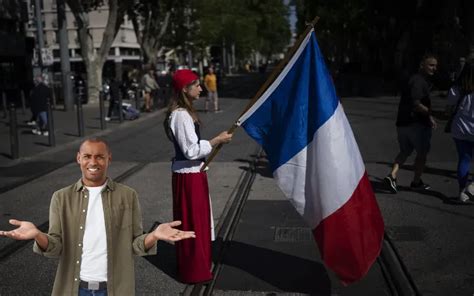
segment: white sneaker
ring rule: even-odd
[[[466,194],[465,190],[462,190],[459,196],[459,201],[463,203],[467,203],[470,199],[468,195]]]
[[[29,121],[26,123],[28,126],[32,126],[36,125],[36,122],[34,121]]]
[[[107,121],[107,122],[111,120],[111,118],[109,117],[105,117],[105,121]]]
[[[32,133],[36,135],[41,135],[42,134],[40,130],[36,129],[32,129]]]
[[[44,136],[49,136],[49,132],[47,131],[45,131],[41,134]]]
[[[465,189],[464,191],[468,193],[469,195],[474,196],[474,183],[470,183]]]

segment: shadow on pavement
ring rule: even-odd
[[[457,174],[455,167],[453,170],[450,170],[431,167],[427,165],[424,170],[423,174],[429,174],[447,177],[450,178],[457,179],[456,173]],[[409,171],[414,171],[414,166],[412,165],[403,165],[399,168],[401,169]],[[386,165],[390,168],[393,164],[389,162],[376,162],[376,164]]]
[[[458,198],[451,198],[440,192],[432,190],[415,190],[411,188],[406,186],[402,186],[398,185],[398,190],[399,192],[408,191],[415,192],[422,195],[431,196],[439,199],[445,203],[450,204],[458,204],[457,199]],[[371,183],[373,189],[375,193],[390,194],[392,194],[387,187],[387,186],[383,181],[383,179],[377,178],[376,177],[377,181],[372,180]]]
[[[5,153],[1,152],[3,153],[0,153],[0,155],[4,157],[9,159],[13,159],[13,156],[11,154]]]
[[[158,250],[156,255],[144,256],[143,258],[170,277],[177,281],[176,256],[175,246],[163,241],[158,241],[157,246],[157,250]],[[155,222],[147,233],[152,232],[161,222]]]
[[[176,254],[174,245],[161,241],[157,242],[157,250],[158,250],[156,255],[144,256],[144,258],[150,263],[170,277],[177,281],[176,257]]]
[[[283,291],[290,291],[294,293],[306,293],[312,295],[331,295],[331,282],[324,266],[315,262],[269,249],[259,247],[236,241],[231,241],[227,247],[222,264],[234,267],[246,272],[275,287]],[[220,282],[225,281],[225,279],[218,279]],[[227,279],[231,281],[234,279]]]
[[[0,167],[0,176],[3,177],[23,177],[37,174],[38,168],[47,167],[51,167],[57,164],[56,162],[44,161],[31,161],[33,162],[24,163],[20,163],[14,166],[4,168]]]
[[[255,164],[255,172],[259,175],[268,178],[273,178],[273,175],[269,167],[268,168],[269,163],[267,158],[265,157],[259,156],[253,154],[249,156],[252,158],[258,157],[258,159],[256,163]],[[250,164],[251,161],[248,159],[244,159],[238,158],[240,159],[236,159],[233,161],[239,162],[246,163]],[[250,167],[246,166],[240,166],[239,169],[246,171],[250,170]]]

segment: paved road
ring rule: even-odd
[[[424,180],[433,185],[433,190],[425,193],[412,192],[407,188],[412,176],[412,166],[403,167],[399,178],[402,189],[398,195],[389,194],[380,182],[388,171],[390,162],[396,153],[394,121],[398,99],[391,97],[371,98],[344,98],[343,103],[355,133],[382,211],[386,225],[386,235],[401,260],[401,266],[415,290],[414,295],[470,295],[474,292],[474,257],[471,252],[474,241],[474,206],[457,204],[454,199],[457,189],[455,177],[455,151],[449,136],[439,131],[434,132],[433,148]],[[307,295],[396,295],[393,280],[380,260],[376,262],[365,279],[348,287],[341,286],[332,272],[327,270],[320,261],[316,246],[300,218],[278,190],[266,169],[264,158],[258,158],[254,179],[231,240],[227,243],[222,258],[218,256],[218,241],[215,246],[216,263],[221,265],[214,286],[214,295]],[[169,165],[172,147],[165,137],[161,126],[164,116],[159,111],[139,121],[128,123],[106,134],[113,148],[113,162],[110,173],[138,190],[143,211],[145,229],[150,228],[155,221],[171,220],[171,199]],[[48,173],[24,184],[0,192],[0,229],[5,227],[9,217],[26,217],[39,224],[46,222],[50,196],[53,191],[74,181],[79,177],[79,170],[72,161],[76,147],[71,145],[0,168],[0,187],[26,179],[42,171]],[[216,223],[222,222],[241,182],[258,150],[254,142],[242,131],[238,130],[232,143],[224,148],[211,166],[209,176]],[[33,254],[30,243],[0,261],[0,295],[47,295],[51,289],[56,262]],[[172,247],[164,243],[159,246],[159,255],[136,259],[137,295],[176,295],[191,290],[175,280],[174,252]],[[234,97],[222,99],[223,114],[199,113],[204,124],[203,137],[209,137],[230,126],[255,91],[258,76],[226,79],[224,92]],[[434,101],[435,110],[443,110],[444,104],[440,97]],[[0,238],[0,252],[11,242]],[[294,235],[286,238],[280,234],[289,229]],[[198,102],[197,108],[202,109],[202,102]],[[57,169],[47,170],[55,166],[61,166]]]

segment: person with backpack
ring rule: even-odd
[[[468,202],[474,193],[474,184],[467,185],[474,146],[474,63],[471,61],[465,64],[460,74],[453,87],[449,90],[448,97],[448,104],[451,108],[453,116],[450,129],[456,148],[458,156],[457,173],[459,188],[459,193],[458,198],[460,202],[464,203]]]

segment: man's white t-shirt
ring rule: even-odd
[[[105,184],[98,187],[86,187],[89,192],[89,200],[85,226],[85,231],[83,241],[83,249],[80,273],[80,279],[84,281],[107,281],[107,242],[103,207],[101,193],[105,186]]]

